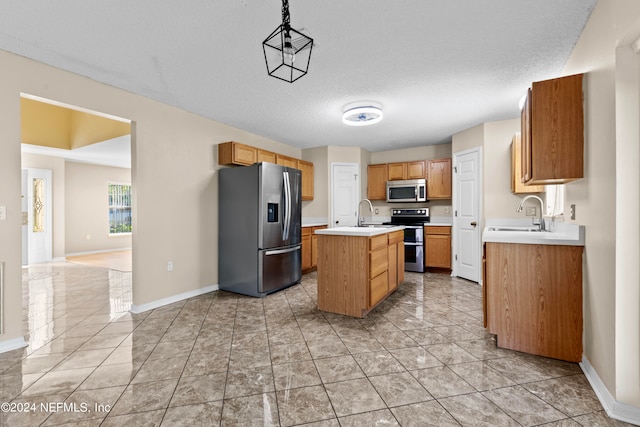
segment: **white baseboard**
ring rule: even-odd
[[[195,290],[186,292],[169,297],[147,303],[140,305],[132,304],[130,311],[135,314],[141,313],[167,305],[186,299],[198,296],[207,293],[218,290],[219,286],[217,284],[208,286]]]
[[[613,396],[606,387],[584,354],[580,366],[608,416],[611,418],[640,426],[640,408],[615,400]]]
[[[66,261],[66,257],[54,257],[52,260],[52,262],[61,262]]]
[[[27,342],[25,341],[23,336],[5,341],[0,341],[0,353],[3,353],[27,346]]]
[[[65,257],[72,256],[76,256],[89,255],[103,253],[115,252],[128,250],[132,250],[132,248],[130,247],[126,247],[122,248],[116,248],[100,250],[90,251],[67,253],[66,252]]]

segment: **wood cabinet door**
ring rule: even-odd
[[[528,182],[531,178],[531,103],[531,89],[528,89],[527,96],[521,114],[521,149],[522,159],[520,176],[521,178],[521,182]]]
[[[367,195],[370,200],[386,200],[386,183],[388,179],[388,171],[387,164],[377,164],[373,165],[369,165],[367,169]]]
[[[287,167],[298,168],[298,160],[294,158],[278,154],[276,156],[276,163],[279,165],[285,166]]]
[[[238,143],[233,143],[233,163],[241,165],[250,165],[254,164],[257,160],[257,150],[253,147]]]
[[[302,247],[302,270],[308,270],[312,268],[312,237],[309,233],[308,235],[302,235],[301,239]]]
[[[298,160],[298,167],[301,171],[302,189],[301,188],[302,196],[302,200],[313,200],[314,196],[314,167],[313,163],[301,160]]]
[[[582,357],[583,314],[582,309],[582,258],[583,248],[574,246],[500,243],[486,243],[485,255],[487,264],[485,281],[489,282],[487,289],[487,320],[489,332],[497,335],[497,341],[500,347],[578,363]]]
[[[452,167],[451,158],[445,159],[436,159],[427,161],[427,197],[429,200],[440,199],[452,199]]]
[[[388,248],[388,287],[389,293],[396,289],[398,285],[397,268],[397,244],[391,244]]]
[[[511,192],[515,194],[540,193],[545,191],[544,186],[540,185],[526,185],[523,181],[521,173],[522,169],[521,162],[522,164],[522,157],[521,153],[522,149],[521,138],[521,133],[516,133],[513,137],[510,150],[511,150]]]
[[[311,251],[312,257],[311,262],[312,264],[312,268],[317,266],[318,256],[318,235],[314,234],[316,230],[326,229],[328,227],[326,226],[316,226],[312,228],[312,238]]]
[[[421,161],[407,162],[407,179],[425,179],[427,174],[426,169],[426,161]]]
[[[525,161],[530,162],[530,179],[526,181],[530,184],[557,184],[569,182],[584,177],[584,117],[582,88],[583,84],[583,74],[569,76],[533,83],[527,108],[530,133],[530,138],[525,140],[525,148],[529,148],[530,158],[525,157]]]
[[[388,180],[402,180],[407,179],[407,163],[388,163]]]
[[[258,149],[257,152],[257,161],[259,162],[263,162],[276,163],[276,153],[271,152],[269,151]]]
[[[426,236],[425,247],[425,266],[428,267],[447,268],[451,268],[451,239],[450,235],[442,234],[429,234]]]

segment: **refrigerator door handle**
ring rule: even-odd
[[[293,252],[301,249],[301,245],[297,245],[295,246],[290,248],[273,250],[266,251],[265,254],[267,256],[271,255],[275,255]]]
[[[284,183],[285,210],[283,237],[283,241],[288,240],[289,236],[291,216],[291,199],[290,184],[289,175],[287,171],[283,171]]]

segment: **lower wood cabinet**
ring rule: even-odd
[[[404,279],[404,233],[403,230],[369,237],[361,236],[335,235],[320,234],[318,242],[318,308],[324,311],[362,318],[393,292]]]
[[[483,270],[483,308],[487,331],[496,335],[498,347],[574,362],[581,362],[583,324],[582,301],[582,262],[583,246],[521,244],[488,242],[484,244]]]
[[[302,227],[301,239],[302,249],[302,272],[305,273],[315,270],[317,266],[318,252],[317,254],[318,248],[317,243],[318,239],[318,235],[316,235],[314,231],[327,228],[326,224],[321,226],[316,226]]]
[[[424,232],[425,260],[425,267],[444,268],[451,269],[451,226],[425,226]]]

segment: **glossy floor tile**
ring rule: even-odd
[[[578,365],[496,348],[495,339],[482,328],[481,290],[477,284],[436,273],[406,273],[406,282],[363,320],[317,311],[316,273],[306,274],[300,284],[261,299],[217,291],[140,314],[131,314],[131,273],[66,262],[35,266],[23,270],[24,329],[30,346],[0,355],[0,401],[9,403],[13,411],[0,412],[0,425],[14,426],[57,425],[110,426],[134,425],[203,426],[535,426],[626,425],[608,418]]]

